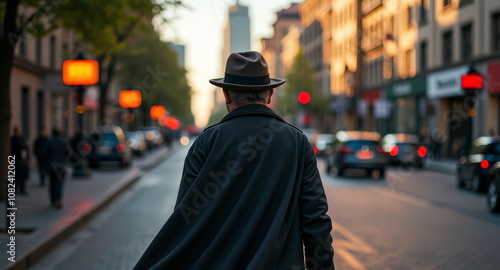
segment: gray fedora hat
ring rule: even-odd
[[[277,87],[285,83],[285,80],[275,79],[269,77],[267,62],[259,52],[253,51],[249,51],[247,52],[239,52],[230,54],[227,60],[224,78],[218,78],[209,80],[210,83],[219,87],[233,90],[248,91],[258,91],[270,89]]]

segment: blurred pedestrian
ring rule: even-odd
[[[45,184],[45,158],[43,154],[43,151],[48,139],[46,135],[46,131],[44,127],[39,130],[39,134],[38,136],[35,140],[33,147],[34,151],[34,154],[37,159],[37,163],[39,175],[39,180],[40,180],[39,184],[42,188]]]
[[[44,155],[46,159],[45,169],[49,176],[50,180],[49,186],[49,190],[51,205],[58,209],[62,209],[62,191],[64,180],[66,173],[66,162],[68,143],[64,139],[60,137],[61,133],[57,128],[54,128],[52,132],[52,137],[48,139],[48,140],[44,149]]]
[[[17,192],[23,195],[29,195],[26,190],[26,181],[29,176],[29,160],[30,156],[29,154],[29,150],[22,135],[22,129],[18,127],[13,127],[13,135],[11,138],[11,148],[10,155],[15,156],[16,166],[16,192]]]
[[[229,114],[223,118],[221,122],[206,129],[193,144],[188,153],[184,165],[180,188],[173,213],[133,269],[305,269],[334,269],[331,231],[332,227],[331,218],[327,215],[328,205],[312,148],[306,136],[298,129],[288,124],[269,107],[275,87],[284,84],[284,80],[270,79],[266,62],[258,52],[232,53],[227,60],[225,78],[209,80],[211,83],[222,88]]]

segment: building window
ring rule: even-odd
[[[44,98],[44,94],[42,90],[39,90],[37,94],[37,126],[38,130],[39,130],[45,126],[44,123],[44,117],[45,107]]]
[[[453,50],[452,35],[452,31],[448,31],[443,34],[443,65],[447,65],[451,64],[453,56]]]
[[[24,35],[21,35],[19,40],[20,44],[19,51],[20,56],[26,57],[26,50],[27,52],[26,43],[26,39]]]
[[[443,0],[443,6],[446,7],[452,4],[452,0]]]
[[[412,6],[408,6],[407,9],[407,15],[408,21],[407,23],[409,27],[411,26],[414,19],[413,12],[413,8]]]
[[[473,25],[469,24],[464,26],[461,29],[461,41],[462,46],[461,50],[463,59],[469,59],[472,55],[472,26]]]
[[[425,0],[421,0],[420,9],[420,23],[422,24],[426,24],[427,22],[427,8],[425,6]]]
[[[55,36],[51,36],[50,39],[50,67],[51,69],[55,69],[56,55],[56,38]]]
[[[411,68],[411,62],[412,64],[411,57],[411,50],[407,50],[405,54],[406,64],[406,75],[409,76],[410,76]]]
[[[36,54],[35,59],[36,57],[36,62],[37,64],[41,64],[42,48],[42,41],[41,39],[37,39],[36,42]]]
[[[475,1],[473,0],[460,0],[459,7],[463,7],[467,5],[471,4]]]
[[[427,41],[423,41],[420,45],[420,69],[421,71],[425,71],[427,68],[427,53],[428,55],[427,48]]]
[[[21,117],[22,125],[23,135],[25,138],[29,138],[30,132],[30,126],[29,121],[30,123],[29,113],[31,112],[30,108],[29,95],[29,88],[27,87],[22,87],[21,90],[22,97],[21,104],[21,109],[22,109],[21,113]]]
[[[493,45],[492,43],[493,48],[493,52],[500,52],[500,13],[496,13],[498,14],[494,14],[492,20],[492,28],[493,32],[492,35]]]

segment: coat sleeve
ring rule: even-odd
[[[202,168],[206,159],[207,155],[205,151],[203,133],[195,141],[189,150],[185,160],[182,176],[177,199],[175,207],[177,207],[195,180]]]
[[[332,225],[330,217],[327,215],[328,205],[325,193],[317,167],[316,158],[309,143],[306,141],[306,154],[304,172],[301,184],[301,189],[299,197],[299,206],[301,218],[301,227],[306,259],[306,269],[335,269],[333,261],[334,252],[332,246],[333,239],[331,235]]]

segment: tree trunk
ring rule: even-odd
[[[108,91],[111,81],[114,76],[115,68],[117,59],[116,54],[112,54],[110,59],[107,64],[107,68],[103,68],[106,56],[107,55],[101,55],[98,59],[99,65],[101,70],[101,74],[99,84],[100,93],[99,94],[99,123],[107,123],[106,118],[107,117],[106,113],[107,99]],[[105,72],[106,76],[102,76]]]
[[[0,51],[2,54],[2,59],[0,62],[0,130],[0,156],[2,160],[0,163],[0,198],[5,199],[6,191],[5,179],[7,176],[7,158],[10,153],[10,131],[11,115],[10,92],[10,87],[12,68],[14,56],[14,49],[19,37],[19,34],[16,27],[16,20],[19,3],[19,0],[12,1],[7,1],[2,34],[0,38]]]

